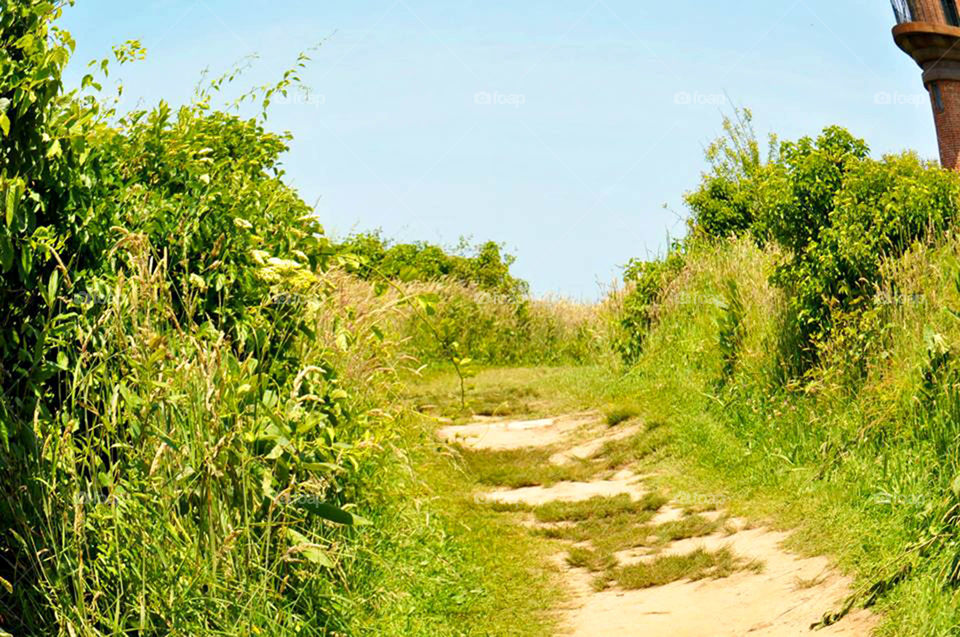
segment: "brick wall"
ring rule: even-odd
[[[960,170],[960,81],[940,81],[935,83],[939,88],[942,99],[943,109],[941,113],[934,97],[934,87],[930,87],[931,101],[933,108],[938,137],[941,161],[944,167],[955,170]]]

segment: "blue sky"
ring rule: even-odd
[[[668,237],[684,232],[682,194],[696,185],[704,165],[701,151],[719,131],[722,115],[734,103],[752,108],[759,130],[793,138],[839,123],[869,141],[875,155],[911,148],[928,157],[937,156],[933,120],[917,67],[891,41],[893,15],[887,0],[676,1],[624,0],[280,0],[270,3],[241,0],[78,0],[63,21],[79,43],[67,80],[77,83],[88,60],[103,57],[115,43],[138,38],[148,50],[147,60],[121,69],[126,104],[188,101],[204,67],[218,74],[252,52],[261,56],[242,84],[259,84],[280,76],[301,51],[323,41],[303,79],[315,93],[273,107],[269,126],[296,136],[285,164],[288,175],[334,236],[380,227],[388,238],[455,244],[461,236],[504,242],[518,257],[515,269],[538,294],[556,293],[579,299],[596,299],[629,258],[661,254]]]

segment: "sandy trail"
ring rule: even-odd
[[[787,534],[749,526],[745,520],[728,522],[726,530],[709,536],[679,540],[659,549],[638,548],[615,554],[621,565],[655,559],[656,555],[685,554],[701,547],[711,552],[728,546],[737,556],[763,563],[761,572],[741,571],[723,579],[684,580],[657,587],[629,591],[615,588],[597,592],[591,585],[593,577],[587,570],[568,567],[563,552],[555,559],[572,594],[572,602],[563,611],[563,634],[579,637],[693,637],[829,635],[870,636],[878,618],[866,610],[852,612],[836,625],[814,632],[809,628],[827,612],[837,609],[851,592],[851,580],[835,571],[825,557],[804,558],[790,553],[782,547]],[[477,449],[510,449],[553,446],[563,447],[550,461],[559,464],[597,453],[605,441],[637,433],[640,428],[608,429],[594,413],[530,421],[486,421],[442,428],[440,438]],[[502,502],[537,505],[556,500],[576,501],[598,496],[627,494],[636,499],[647,493],[642,478],[627,470],[592,482],[561,482],[551,486],[494,490],[484,497]],[[668,504],[658,512],[650,524],[660,524],[681,519],[686,513],[677,504]]]

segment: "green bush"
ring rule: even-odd
[[[489,241],[473,247],[463,241],[455,252],[451,253],[438,246],[424,242],[408,243],[392,243],[382,238],[379,233],[359,233],[336,245],[336,251],[358,258],[357,274],[364,278],[374,280],[381,278],[403,281],[435,282],[450,279],[463,284],[475,286],[484,292],[520,297],[528,292],[527,282],[515,278],[509,271],[515,259],[512,255],[504,254],[502,245]]]
[[[585,364],[597,361],[608,345],[596,307],[562,300],[541,300],[489,293],[477,287],[449,281],[428,287],[423,295],[430,300],[431,314],[427,317],[411,314],[399,331],[409,337],[408,347],[425,362],[438,363],[447,362],[454,358],[467,358],[486,365],[528,365]]]
[[[875,295],[883,283],[882,264],[905,253],[916,242],[936,241],[957,221],[960,196],[960,177],[908,154],[869,159],[867,145],[840,127],[827,127],[820,136],[782,143],[761,163],[748,112],[737,112],[738,120],[725,122],[726,135],[707,151],[712,170],[704,175],[701,187],[686,197],[692,212],[690,235],[685,242],[715,241],[746,232],[760,245],[774,245],[783,256],[771,280],[786,293],[789,325],[784,326],[793,345],[784,366],[802,372],[815,364],[830,340],[851,325],[863,325],[861,314],[871,309]],[[637,285],[624,304],[618,350],[627,361],[635,358],[652,318],[665,275],[677,271],[675,256],[666,260],[629,269],[625,278]]]
[[[614,320],[612,347],[625,362],[630,363],[638,359],[642,351],[645,337],[655,320],[657,306],[667,287],[684,267],[684,256],[682,244],[675,244],[665,259],[652,261],[631,260],[625,271],[624,278],[627,288],[619,304]]]
[[[15,0],[0,11],[0,309],[6,324],[0,335],[0,477],[3,481],[0,551],[0,626],[17,634],[69,635],[322,634],[345,629],[349,619],[346,597],[361,545],[357,505],[365,500],[367,474],[391,428],[391,413],[369,396],[390,381],[391,353],[372,324],[365,324],[336,304],[323,266],[332,251],[309,207],[283,181],[279,161],[286,139],[267,131],[262,120],[247,120],[209,108],[210,93],[173,113],[166,104],[118,118],[98,101],[94,76],[83,78],[83,92],[63,93],[60,75],[74,47],[70,36],[55,26],[63,3]],[[115,50],[116,63],[140,56],[135,42]],[[272,94],[287,90],[293,71],[262,93],[265,106]]]

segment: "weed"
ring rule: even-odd
[[[721,377],[719,382],[720,386],[728,382],[735,372],[737,363],[745,336],[744,316],[745,312],[742,297],[738,286],[735,280],[729,279],[724,290],[724,302],[718,330],[718,344],[723,362]]]

